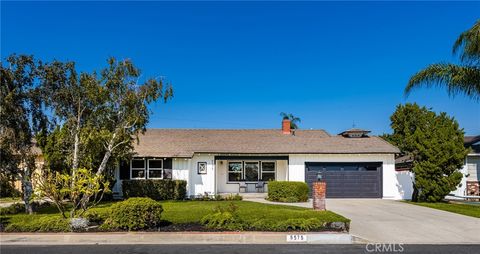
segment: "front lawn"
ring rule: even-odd
[[[420,202],[408,202],[408,203],[421,206],[437,209],[464,215],[473,217],[480,218],[480,205],[468,204],[447,203],[447,202],[432,203]]]
[[[263,224],[273,225],[280,222],[288,222],[297,223],[298,221],[313,220],[320,222],[326,226],[321,230],[336,230],[331,225],[343,223],[348,231],[349,219],[329,211],[314,211],[310,209],[290,206],[265,204],[245,201],[161,201],[164,210],[162,214],[162,227],[150,230],[170,231],[187,230],[196,230],[203,231],[208,230],[201,225],[201,221],[204,216],[212,213],[215,208],[222,207],[228,207],[233,203],[237,208],[238,217],[248,225],[256,225],[260,222]],[[33,215],[20,214],[0,216],[5,231],[9,232],[16,231],[42,232],[63,231],[70,231],[68,222],[62,218],[54,207],[47,207],[39,210],[39,212]],[[104,217],[108,216],[110,206],[115,202],[105,202],[90,210]],[[272,230],[265,228],[269,231],[278,231],[272,225]],[[293,226],[292,230],[298,229]]]

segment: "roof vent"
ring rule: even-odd
[[[353,128],[340,133],[339,135],[341,135],[348,138],[357,138],[368,137],[368,133],[370,133],[370,131],[366,130]]]

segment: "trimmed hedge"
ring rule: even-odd
[[[122,185],[123,196],[126,198],[135,197],[148,197],[155,200],[184,200],[186,197],[186,186],[187,182],[183,180],[174,180],[166,179],[158,180],[147,179],[143,180],[123,180]]]
[[[268,184],[268,200],[272,201],[281,202],[304,202],[308,201],[308,197],[309,191],[308,185],[304,182],[282,181],[270,181]]]
[[[116,203],[111,206],[109,216],[101,226],[104,229],[120,229],[137,230],[154,228],[159,226],[161,221],[161,214],[163,209],[160,203],[149,198],[130,198],[124,201]]]

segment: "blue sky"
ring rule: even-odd
[[[457,36],[479,19],[480,2],[419,2],[304,2],[300,3],[278,2],[72,2],[1,2],[1,58],[13,53],[32,54],[43,60],[74,60],[81,71],[91,71],[105,66],[107,57],[130,58],[143,72],[144,77],[164,76],[174,85],[175,97],[170,102],[151,105],[153,113],[149,127],[160,128],[280,128],[280,112],[292,113],[302,118],[301,129],[324,129],[331,133],[337,133],[353,126],[368,129],[378,134],[391,131],[389,117],[400,103],[415,102],[455,117],[468,135],[480,134],[480,104],[460,95],[451,99],[442,89],[420,89],[405,99],[403,90],[410,76],[422,67],[435,62],[455,62],[456,58],[451,55],[451,47]]]

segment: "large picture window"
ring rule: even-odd
[[[145,174],[145,160],[143,159],[132,159],[131,162],[131,179],[145,179],[146,175]]]
[[[250,182],[265,181],[276,180],[276,163],[273,161],[232,161],[228,163],[228,181],[231,182],[245,181]]]
[[[261,162],[261,179],[262,181],[266,181],[275,180],[275,162]]]
[[[242,162],[229,162],[228,165],[228,181],[241,181],[242,179],[242,170],[243,172]]]
[[[163,177],[163,160],[159,159],[149,159],[148,162],[148,178],[151,179],[162,179]]]

